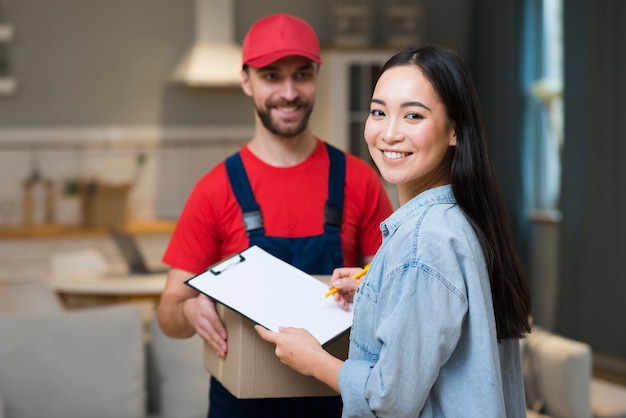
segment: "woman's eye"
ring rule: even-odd
[[[420,114],[416,113],[410,113],[406,115],[406,118],[409,119],[413,120],[422,119],[422,116]]]
[[[371,115],[374,116],[378,117],[382,117],[386,114],[380,110],[376,109],[372,109],[370,112]]]

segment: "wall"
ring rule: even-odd
[[[0,20],[15,24],[16,36],[8,49],[11,71],[18,79],[18,92],[14,97],[0,98],[0,125],[135,124],[235,124],[253,122],[247,99],[239,89],[185,89],[168,82],[168,74],[191,45],[194,35],[194,0],[112,0],[104,2],[74,0],[34,1],[4,0],[0,3]],[[282,11],[299,15],[309,20],[318,33],[323,46],[332,43],[332,1],[324,0],[319,2],[276,0],[271,1],[239,0],[235,2],[235,39],[240,43],[250,24],[259,17],[269,13]],[[423,33],[425,39],[450,45],[463,52],[469,51],[469,1],[442,0],[433,4],[422,1],[425,15]]]
[[[54,180],[59,196],[57,200],[57,220],[62,223],[77,222],[76,198],[62,195],[63,186],[68,180],[78,178],[97,178],[108,183],[134,182],[129,210],[132,217],[162,216],[176,218],[194,181],[218,161],[238,148],[251,134],[252,115],[247,97],[238,89],[188,89],[168,82],[169,73],[193,41],[194,1],[147,0],[92,2],[77,0],[37,1],[6,0],[1,3],[0,20],[14,24],[16,37],[6,49],[10,63],[10,71],[19,81],[16,95],[0,98],[0,225],[21,223],[21,182],[33,173],[35,160],[41,175]],[[143,165],[136,164],[139,156],[146,157]]]
[[[69,184],[78,180],[97,180],[110,185],[132,184],[128,199],[128,217],[133,219],[158,217],[176,219],[188,194],[196,180],[219,161],[236,151],[252,134],[251,128],[234,126],[178,129],[174,128],[155,129],[151,126],[134,126],[121,129],[98,127],[0,129],[0,225],[14,225],[22,222],[22,183],[36,171],[44,178],[53,180],[56,193],[55,212],[56,224],[77,224],[82,220],[77,193],[66,193]],[[37,206],[39,211],[44,209],[40,200]],[[38,215],[36,221],[41,222],[44,216]]]
[[[77,0],[33,1],[3,0],[1,20],[15,24],[16,35],[8,50],[12,73],[18,78],[18,92],[14,97],[0,99],[0,125],[147,124],[160,123],[175,124],[230,123],[251,122],[251,116],[246,107],[247,101],[239,90],[205,90],[189,91],[168,83],[168,74],[190,45],[194,35],[193,18],[194,0],[138,0],[85,1]]]

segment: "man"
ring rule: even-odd
[[[370,261],[380,244],[379,223],[392,212],[391,204],[375,171],[365,163],[330,146],[313,135],[309,122],[315,99],[318,70],[321,63],[318,38],[310,25],[300,18],[284,14],[274,14],[261,19],[252,25],[244,40],[242,50],[242,90],[252,99],[255,110],[255,129],[253,138],[237,153],[216,166],[197,183],[184,208],[163,259],[171,268],[157,313],[161,328],[169,337],[186,338],[197,332],[221,358],[228,354],[227,332],[217,313],[214,301],[185,285],[185,281],[220,260],[255,244],[310,274],[331,274],[335,267],[362,265]],[[341,415],[341,397],[238,400],[215,379],[211,378],[209,417],[332,417]]]

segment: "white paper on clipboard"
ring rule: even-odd
[[[323,346],[341,335],[352,326],[353,310],[345,310],[338,305],[332,297],[322,298],[328,289],[327,285],[308,274],[272,255],[257,246],[253,246],[240,253],[221,261],[202,273],[186,281],[188,285],[255,322],[273,331],[278,331],[278,326],[289,326],[307,329]]]

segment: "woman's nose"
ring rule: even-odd
[[[383,131],[383,140],[388,143],[393,143],[401,141],[404,137],[404,133],[402,131],[399,127],[397,121],[393,120],[394,119],[389,119],[386,124],[385,128]]]

